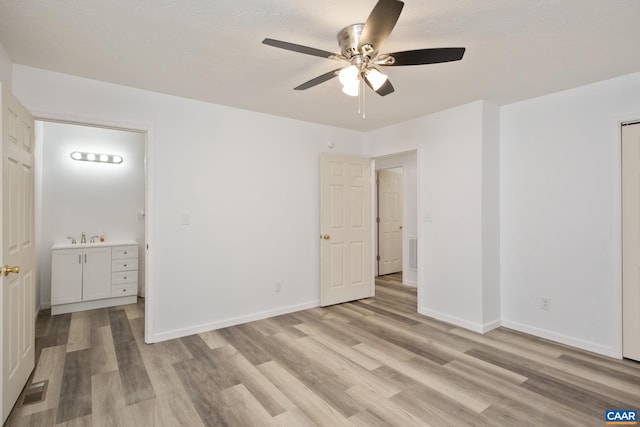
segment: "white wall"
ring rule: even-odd
[[[613,356],[619,356],[621,327],[620,258],[620,121],[640,119],[640,73],[631,75],[503,107],[501,111],[501,245],[502,314],[507,326]],[[551,298],[551,311],[540,310],[540,297]]]
[[[493,290],[485,290],[485,280],[494,276],[483,271],[498,259],[497,248],[482,243],[491,229],[483,223],[483,186],[496,186],[496,180],[483,181],[483,162],[490,156],[498,157],[496,148],[484,148],[485,138],[490,138],[492,147],[497,146],[497,132],[485,128],[497,128],[497,109],[484,102],[476,102],[366,134],[370,155],[375,156],[418,148],[419,179],[420,229],[419,239],[420,253],[419,294],[418,309],[422,313],[481,332],[498,325],[499,317],[488,318],[488,314],[494,315],[495,309],[487,310],[485,306],[499,307],[499,300],[490,302],[489,297],[499,298],[495,291],[495,283],[490,284]],[[488,194],[497,194],[497,189],[487,188]],[[495,250],[495,254],[487,254],[488,250]],[[491,165],[495,165],[499,162],[495,158]]]
[[[482,221],[483,303],[483,325],[489,325],[498,326],[501,318],[500,296],[501,292],[500,281],[500,109],[496,106],[485,102],[483,106],[482,167]]]
[[[143,133],[59,123],[44,122],[41,126],[42,157],[38,165],[42,168],[40,232],[41,239],[38,249],[38,260],[40,283],[40,297],[44,306],[50,303],[51,244],[68,242],[67,236],[73,236],[80,242],[80,232],[86,232],[88,243],[91,236],[104,234],[106,241],[135,240],[140,243],[139,284],[144,285],[144,218],[138,217],[137,213],[145,209],[145,174],[144,169],[145,137]],[[120,155],[125,160],[120,164],[106,164],[74,161],[69,157],[72,151],[80,151]]]
[[[13,66],[12,62],[4,48],[0,42],[0,82],[4,83],[6,88],[12,88],[12,74]]]
[[[157,170],[155,199],[157,216],[154,230],[157,286],[155,330],[160,338],[315,304],[318,299],[318,156],[330,138],[340,152],[376,157],[418,149],[421,258],[419,284],[419,311],[477,330],[485,330],[495,325],[496,312],[507,326],[613,356],[620,348],[619,121],[640,118],[640,73],[500,108],[480,101],[365,134],[269,116],[18,66],[13,67],[14,92],[36,113],[150,129]],[[539,310],[541,296],[552,298],[551,311]],[[179,225],[182,212],[191,212],[192,226]],[[274,294],[274,281],[283,281],[283,293]]]
[[[58,118],[63,117],[82,122],[110,123],[124,127],[148,129],[155,171],[155,226],[151,235],[156,287],[154,304],[157,315],[150,326],[155,339],[164,339],[271,314],[317,305],[319,298],[319,154],[326,150],[325,141],[330,138],[336,145],[335,152],[358,154],[363,150],[359,133],[159,94],[21,66],[14,66],[14,92],[35,115]],[[190,212],[191,225],[181,225],[181,215]],[[282,293],[275,293],[275,281],[283,282]]]
[[[409,262],[408,258],[409,250],[409,236],[418,236],[417,211],[418,192],[417,185],[418,181],[417,170],[417,151],[413,150],[408,152],[398,154],[375,158],[375,166],[376,170],[387,169],[401,167],[403,178],[403,254],[403,283],[412,286],[417,286],[417,269],[413,268],[409,268]]]

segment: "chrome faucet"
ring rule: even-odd
[[[94,239],[101,237],[97,235],[95,235],[90,238],[90,243],[94,243],[97,241]]]
[[[66,237],[69,239],[71,239],[71,244],[76,244],[77,242],[76,243],[76,238],[71,236]]]
[[[83,231],[81,235],[81,239],[80,243],[82,244],[86,244],[86,233],[84,232]]]

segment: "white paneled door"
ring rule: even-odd
[[[372,273],[371,216],[371,160],[362,158],[330,154],[321,154],[321,226],[320,230],[321,254],[321,305],[325,306],[373,296],[374,290]]]
[[[640,124],[623,126],[622,131],[622,212],[623,300],[623,357],[640,361],[640,223]]]
[[[378,175],[378,252],[379,256],[378,269],[378,274],[382,275],[394,273],[402,271],[402,174],[398,172],[387,170],[379,170]]]
[[[34,202],[34,121],[31,115],[10,92],[2,88],[2,177],[3,183],[2,206],[2,275],[3,308],[2,371],[2,404],[3,422],[7,418],[34,367],[35,345],[34,311],[35,291]]]

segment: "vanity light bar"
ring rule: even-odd
[[[91,153],[74,151],[69,155],[73,160],[82,161],[105,163],[119,164],[123,162],[123,158],[118,155]]]

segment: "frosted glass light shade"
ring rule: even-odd
[[[375,92],[376,91],[381,88],[383,84],[388,80],[388,76],[382,73],[377,70],[372,68],[366,71],[366,77],[368,81],[371,85]]]
[[[343,86],[351,86],[357,84],[358,76],[359,71],[357,67],[353,65],[347,67],[340,70],[338,77]]]
[[[356,80],[355,84],[343,86],[342,91],[346,94],[350,96],[358,96],[359,92],[359,84]]]
[[[358,96],[359,92],[359,70],[357,66],[352,65],[340,70],[338,75],[339,79],[343,86],[342,91],[346,94],[350,96]]]

